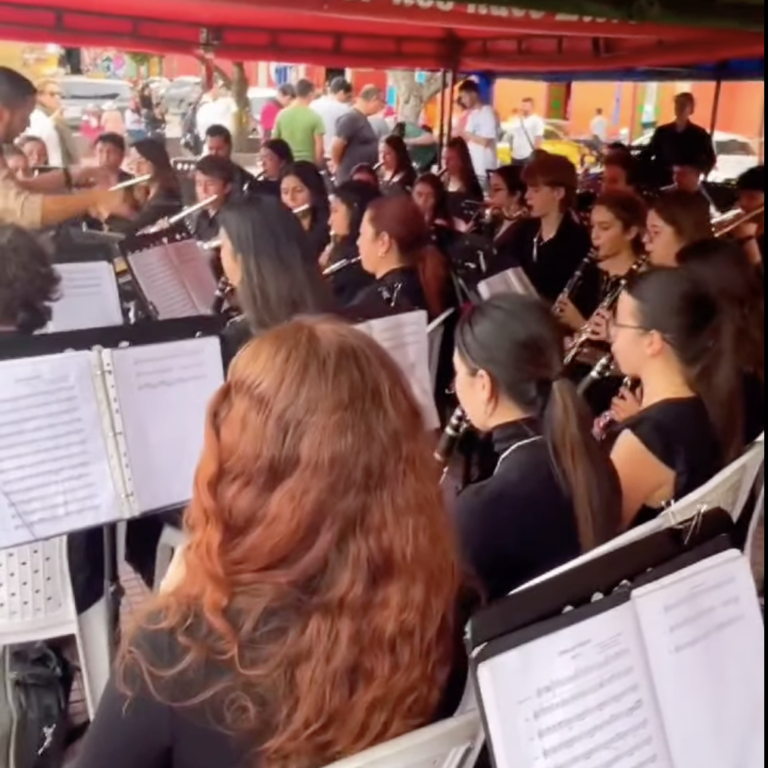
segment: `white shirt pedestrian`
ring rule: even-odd
[[[499,121],[495,111],[490,105],[483,105],[472,110],[467,117],[465,129],[467,133],[489,140],[491,144],[487,147],[472,141],[468,141],[469,149],[476,175],[482,184],[486,181],[488,172],[498,169],[498,145]]]
[[[33,136],[42,140],[46,147],[50,166],[55,167],[63,167],[63,153],[60,136],[54,122],[53,118],[49,116],[41,109],[37,107],[31,115],[28,135]]]
[[[540,116],[533,114],[526,117],[519,115],[513,118],[510,133],[510,144],[512,159],[517,162],[527,162],[537,148],[537,144],[545,138],[546,123]]]
[[[316,100],[311,104],[311,108],[322,118],[325,129],[324,142],[326,155],[330,156],[331,149],[333,142],[337,135],[337,125],[339,120],[351,110],[350,105],[341,102],[332,96],[326,95]]]
[[[602,114],[598,114],[591,122],[591,135],[599,140],[603,143],[607,143],[608,139],[609,123],[608,119]]]
[[[233,98],[223,96],[214,100],[209,98],[203,101],[198,110],[197,115],[197,124],[198,134],[202,139],[206,136],[208,129],[216,125],[220,125],[228,129],[231,133],[235,133],[235,117],[237,110],[236,104]]]

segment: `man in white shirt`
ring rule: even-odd
[[[465,80],[459,88],[459,97],[467,112],[467,117],[462,135],[468,145],[475,172],[481,184],[485,187],[488,182],[488,173],[498,168],[498,148],[499,120],[492,106],[483,103],[477,83],[471,80]]]
[[[61,139],[55,121],[62,108],[62,92],[57,82],[50,80],[45,80],[38,83],[37,106],[30,119],[29,134],[38,138],[45,144],[47,151],[49,164],[54,167],[64,167],[65,165]]]
[[[605,145],[608,141],[609,121],[605,116],[603,108],[598,108],[596,115],[591,122],[591,138],[601,146]]]
[[[325,127],[324,142],[326,156],[330,157],[332,145],[337,135],[337,126],[340,119],[350,111],[353,92],[353,86],[344,77],[337,77],[332,80],[329,86],[327,95],[315,100],[310,107],[322,118]]]
[[[535,102],[531,97],[523,100],[520,113],[513,118],[510,134],[510,145],[513,164],[522,165],[527,163],[536,150],[541,149],[544,139],[546,128],[545,120],[535,113]]]
[[[214,85],[213,90],[202,100],[197,113],[197,126],[198,134],[203,140],[211,127],[217,125],[223,126],[231,133],[235,133],[235,117],[237,109],[234,99],[222,92],[220,86]]]

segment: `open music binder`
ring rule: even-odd
[[[751,570],[745,558],[720,539],[628,583],[610,596],[477,646],[471,662],[495,768],[756,768],[764,766],[764,629]]]
[[[220,339],[215,335],[163,343],[9,359],[0,362],[0,548],[12,547],[183,505],[190,499],[193,477],[203,444],[205,414],[210,399],[224,381]]]
[[[161,233],[139,236],[126,241],[121,247],[127,265],[136,286],[155,319],[165,320],[208,315],[212,314],[217,288],[217,282],[211,268],[210,257],[190,235],[182,224]]]
[[[59,299],[52,304],[52,319],[45,331],[52,333],[82,330],[93,328],[110,327],[122,324],[124,319],[116,275],[112,263],[105,261],[57,264],[55,269],[60,278]]]

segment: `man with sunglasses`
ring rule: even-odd
[[[59,82],[52,79],[44,79],[37,84],[37,106],[30,119],[30,134],[39,138],[46,144],[50,164],[54,167],[66,167],[76,164],[78,154],[74,136],[63,120],[63,108],[62,103],[63,95]]]

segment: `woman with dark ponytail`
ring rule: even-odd
[[[493,478],[469,487],[458,499],[458,523],[465,560],[481,582],[490,600],[498,599],[528,581],[609,540],[619,532],[621,504],[618,483],[612,467],[591,436],[590,413],[563,372],[563,341],[560,329],[550,310],[540,300],[519,296],[499,296],[468,311],[457,328],[455,361],[457,395],[472,424],[481,432],[490,432],[500,459]]]
[[[654,269],[632,280],[620,300],[612,331],[613,354],[623,373],[641,380],[643,393],[640,413],[626,422],[611,455],[622,484],[625,525],[636,525],[655,518],[666,505],[682,498],[705,484],[730,461],[738,457],[744,445],[742,380],[729,317],[706,287],[685,269]]]

